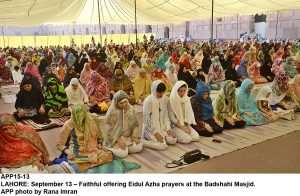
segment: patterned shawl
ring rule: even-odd
[[[98,73],[97,72],[93,72],[91,76],[91,80],[89,82],[86,87],[86,91],[88,96],[94,96],[97,102],[99,102],[104,101],[102,100],[110,97],[110,95],[109,88],[108,88],[106,80]]]

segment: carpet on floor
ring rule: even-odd
[[[181,144],[171,145],[164,151],[157,151],[147,148],[143,148],[142,152],[135,154],[130,155],[126,160],[137,163],[141,165],[140,169],[134,171],[134,173],[169,173],[177,170],[182,167],[172,168],[166,168],[165,164],[179,159],[185,153],[196,149],[200,149],[203,153],[208,155],[212,158],[236,151],[240,149],[244,148],[278,137],[288,134],[295,131],[299,130],[300,122],[300,115],[296,114],[298,120],[291,121],[281,120],[267,125],[257,126],[249,126],[242,129],[226,130],[221,134],[215,135],[210,138],[200,137],[200,142],[194,142],[190,144]],[[213,139],[217,139],[223,141],[220,143],[212,142]]]
[[[68,116],[63,116],[65,117],[57,118],[50,118],[48,119],[52,122],[44,124],[40,124],[30,119],[22,120],[21,123],[25,125],[28,125],[32,127],[37,131],[39,132],[40,131],[46,130],[58,127],[62,127],[66,121],[70,119],[70,117]]]

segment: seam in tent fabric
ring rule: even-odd
[[[104,1],[104,3],[108,13],[111,19],[113,20],[112,16],[108,8],[105,0]]]
[[[113,3],[117,10],[118,9],[120,12],[126,19],[130,20],[131,19],[127,17],[126,14],[123,13],[123,8],[122,10],[121,8],[122,11],[120,11],[118,4],[117,6],[115,0],[112,0]]]

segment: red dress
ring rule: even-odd
[[[41,138],[37,132],[31,127],[26,125],[18,125],[12,115],[6,114],[0,115],[0,167],[15,168],[30,165],[35,161],[39,160],[43,163],[47,163],[49,156],[48,152]]]

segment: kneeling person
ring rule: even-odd
[[[178,141],[176,135],[171,129],[170,121],[168,113],[168,103],[167,98],[163,95],[166,90],[166,86],[161,80],[157,80],[152,83],[152,90],[151,95],[148,96],[144,102],[143,109],[143,121],[142,136],[144,140],[142,142],[143,146],[151,148],[158,150],[164,150],[167,148],[167,144],[174,144]]]
[[[120,158],[124,158],[130,153],[136,153],[142,151],[142,145],[140,141],[140,134],[138,128],[138,124],[134,108],[128,101],[128,96],[123,90],[119,90],[114,96],[113,101],[106,115],[106,122],[105,126],[106,136],[106,141],[107,149],[111,151],[116,156]]]
[[[181,143],[190,143],[193,141],[197,141],[199,140],[199,136],[197,132],[191,127],[192,124],[196,124],[194,115],[191,104],[190,99],[187,95],[188,91],[188,87],[185,81],[179,81],[177,82],[176,82],[171,92],[170,99],[168,107],[169,112],[169,116],[172,124],[172,127],[176,134],[178,142]]]
[[[58,81],[54,78],[50,78],[48,81],[47,87],[44,93],[45,99],[45,109],[48,116],[52,118],[57,117],[61,117],[66,115],[70,115],[70,112],[68,108],[68,101],[66,93],[63,87],[64,86],[59,85]]]

